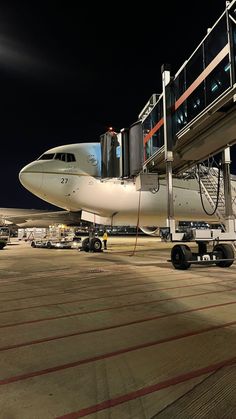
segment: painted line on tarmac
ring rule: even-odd
[[[154,300],[147,300],[144,302],[137,303],[133,303],[133,306],[155,302],[161,302],[174,300],[187,298],[192,297],[205,295],[210,294],[223,293],[223,292],[236,290],[236,288],[231,288],[230,289],[211,291],[206,291],[199,293],[192,294],[188,294],[183,296],[170,297],[162,299]],[[37,308],[48,307],[62,305],[71,304],[82,301],[80,300],[70,300],[72,301],[60,302],[37,305],[35,305],[26,307],[22,307],[13,309],[11,309],[0,311],[0,314],[5,313],[21,311]],[[124,306],[117,306],[118,308]],[[131,306],[131,304],[130,304],[126,306]]]
[[[155,320],[159,320],[165,318],[179,315],[188,313],[192,313],[205,310],[211,309],[213,308],[226,306],[231,305],[236,303],[234,302],[227,302],[229,303],[224,303],[207,306],[204,306],[193,309],[186,310],[181,312],[177,312],[165,315],[160,315],[143,319],[135,320],[130,322],[122,323],[105,327],[93,329],[87,329],[89,330],[75,332],[63,335],[58,335],[20,343],[3,347],[0,347],[0,352],[6,351],[23,347],[27,346],[31,346],[52,341],[78,336],[92,333],[101,332],[111,330],[123,327],[131,326],[131,325],[143,323]]]
[[[84,315],[97,313],[115,310],[137,306],[146,305],[147,301],[144,302],[127,304],[118,306],[112,306],[98,309],[72,313],[61,315],[48,317],[37,319],[31,320],[12,323],[8,323],[0,326],[0,330],[1,329],[20,326],[28,324],[32,324],[50,321],[66,318],[77,317]],[[154,319],[166,317],[181,313],[191,312],[196,310],[195,309],[191,309],[183,312],[177,312],[166,315],[156,316],[147,319],[153,320]],[[236,304],[236,300],[232,302],[218,304],[211,306],[206,306],[207,308],[216,307],[223,305],[227,305]],[[167,300],[153,300],[148,302],[149,304],[162,302]],[[176,298],[181,298],[180,296]],[[1,351],[1,346],[0,349]]]
[[[232,322],[230,322],[201,329],[184,333],[166,338],[161,339],[153,342],[147,343],[142,344],[131,347],[121,349],[116,351],[103,354],[88,358],[73,362],[52,367],[42,370],[35,371],[15,376],[10,377],[0,380],[0,385],[5,385],[24,380],[60,371],[71,368],[77,367],[81,365],[102,360],[121,355],[126,353],[159,345],[165,343],[182,339],[194,336],[213,331],[219,329],[225,328],[236,324],[236,320]],[[236,363],[236,357],[234,358]]]
[[[95,405],[90,406],[77,411],[66,414],[62,416],[59,416],[55,419],[75,419],[87,416],[100,411],[117,406],[124,403],[147,395],[161,390],[190,380],[201,376],[207,374],[214,372],[224,367],[230,366],[236,363],[236,356],[223,361],[213,364],[207,366],[199,369],[190,371],[186,373],[182,374],[160,382],[120,396],[110,399],[104,401]]]
[[[156,289],[156,288],[149,290],[144,290],[132,292],[117,294],[116,293],[93,297],[79,299],[66,302],[58,302],[42,305],[41,306],[55,305],[72,303],[73,302],[81,302],[98,300],[108,298],[114,298],[124,296],[140,294],[154,292],[159,292],[178,289],[196,287],[201,287],[207,285],[211,285],[225,283],[225,279],[217,281],[212,281],[202,284],[196,283],[198,284],[181,285],[173,287],[160,288]],[[0,300],[0,304],[3,303],[16,301],[20,301],[29,299],[46,297],[50,297],[54,295],[58,295],[65,294],[64,290],[63,292],[32,296],[28,297],[23,297],[12,299]],[[227,291],[227,289],[233,290],[236,288],[227,288],[227,283],[226,285],[222,284],[226,289],[223,291]],[[1,311],[0,310],[0,314],[10,311],[16,311],[16,309],[11,309],[13,310]],[[41,307],[39,305],[33,307]],[[233,283],[235,281],[232,279]],[[32,308],[31,306],[27,308]]]

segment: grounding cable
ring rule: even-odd
[[[138,238],[139,225],[140,217],[141,200],[141,190],[140,188],[139,195],[138,208],[137,217],[136,234],[135,243],[133,251],[130,255],[130,256],[134,256],[134,255],[136,251],[137,244]]]

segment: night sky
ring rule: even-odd
[[[143,2],[143,7],[135,9],[131,12],[127,10],[128,2],[113,2],[110,8],[104,6],[101,2],[93,3],[77,1],[20,1],[14,3],[10,0],[6,6],[0,5],[0,127],[1,149],[0,159],[1,165],[1,207],[42,208],[50,208],[50,205],[35,197],[21,186],[18,180],[18,173],[21,168],[48,149],[54,146],[78,142],[97,141],[100,135],[111,125],[118,130],[136,121],[138,114],[152,93],[161,93],[161,82],[160,67],[163,62],[171,63],[174,73],[190,55],[225,8],[225,0],[187,2],[158,2],[156,6],[158,13],[153,10],[153,2]]]

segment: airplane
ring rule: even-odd
[[[59,146],[48,150],[37,159],[22,168],[19,174],[20,183],[28,190],[43,200],[73,213],[80,214],[80,219],[99,224],[117,226],[125,225],[134,226],[138,223],[141,230],[148,234],[155,235],[158,231],[157,226],[165,226],[167,214],[167,196],[166,179],[160,179],[158,187],[142,192],[137,190],[137,177],[102,177],[102,156],[100,143],[78,143]],[[217,218],[206,215],[202,207],[198,181],[193,178],[173,178],[174,194],[174,208],[176,220],[193,221],[206,221],[215,222]],[[211,212],[212,208],[204,195],[203,202],[207,211]],[[151,228],[146,226],[156,226]]]
[[[64,211],[58,208],[58,210],[43,210],[33,209],[11,208],[0,208],[0,226],[8,226],[9,228],[16,227],[22,228],[39,227],[48,227],[53,224],[65,224],[69,226],[80,226],[80,213],[72,213],[68,211]]]

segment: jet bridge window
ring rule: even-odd
[[[74,154],[70,153],[56,153],[55,158],[56,160],[60,160],[66,162],[72,162],[76,161]]]

